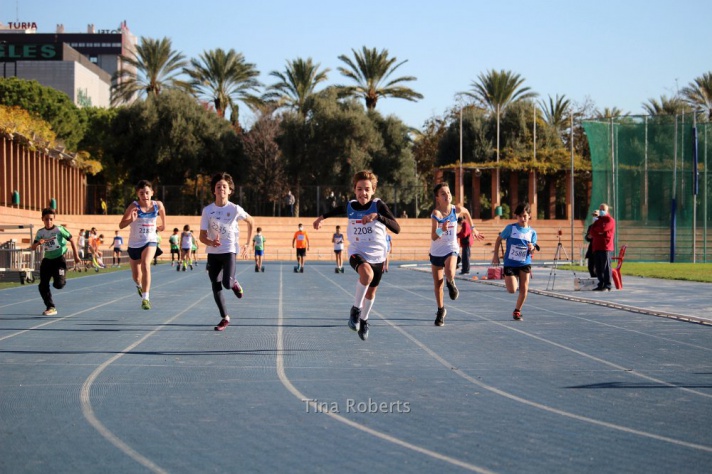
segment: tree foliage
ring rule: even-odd
[[[237,176],[242,163],[241,141],[227,121],[208,111],[194,100],[189,94],[179,91],[169,91],[118,109],[115,117],[105,122],[117,139],[110,141],[104,151],[103,159],[112,164],[109,168],[117,174],[106,179],[134,182],[140,179],[148,179],[157,184],[181,184],[190,181],[197,184],[199,176],[225,170]],[[201,209],[190,209],[193,213]]]
[[[374,48],[370,49],[364,46],[360,52],[352,49],[353,60],[344,54],[337,57],[348,66],[338,68],[342,75],[352,80],[356,85],[348,86],[344,85],[336,86],[341,96],[360,98],[364,99],[367,110],[374,110],[380,97],[386,98],[390,97],[416,101],[423,98],[421,94],[401,84],[417,80],[415,76],[403,76],[395,78],[391,78],[398,68],[408,61],[397,62],[397,58],[389,57],[388,49],[383,49],[379,52]]]
[[[168,38],[156,39],[141,37],[140,42],[136,47],[135,55],[123,55],[119,58],[124,64],[114,76],[112,90],[112,104],[116,105],[132,101],[136,98],[160,94],[165,89],[188,88],[187,84],[179,79],[178,77],[186,63],[183,54],[172,49],[172,41]]]
[[[42,86],[38,81],[13,78],[0,79],[0,105],[17,106],[49,123],[59,144],[63,145],[68,150],[77,150],[78,143],[84,135],[85,127],[84,115],[66,94],[50,87]]]
[[[700,111],[703,117],[708,121],[712,121],[712,71],[704,73],[702,76],[696,78],[687,86],[682,89],[682,93],[690,106],[697,111]]]
[[[208,98],[213,104],[217,113],[221,116],[225,116],[227,110],[231,111],[231,122],[237,125],[239,118],[239,109],[238,102],[242,102],[251,107],[261,106],[262,100],[255,94],[259,89],[261,84],[257,79],[259,72],[254,64],[246,62],[243,54],[231,49],[226,52],[222,48],[203,52],[198,59],[192,59],[189,67],[183,70],[191,79],[190,85],[196,96]]]
[[[320,70],[320,64],[313,62],[312,58],[303,59],[298,58],[287,62],[284,72],[276,71],[270,72],[270,76],[276,77],[278,81],[268,87],[268,92],[263,96],[263,100],[272,102],[278,107],[284,107],[294,110],[303,115],[307,113],[307,102],[315,92],[318,85],[327,80],[329,69]]]

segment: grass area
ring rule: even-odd
[[[631,262],[624,262],[621,271],[622,275],[664,279],[671,280],[680,280],[712,283],[712,263],[653,263]],[[562,266],[561,269],[572,269],[578,271],[587,271],[587,268],[579,266]]]
[[[67,279],[70,279],[87,276],[94,276],[103,273],[111,273],[113,272],[130,270],[128,263],[119,268],[111,268],[110,266],[97,272],[92,269],[86,272],[83,271],[79,272],[69,270],[67,274]],[[20,286],[18,272],[13,272],[4,279],[6,280],[0,281],[0,290]],[[29,285],[37,285],[39,282],[39,277],[37,277],[34,283]]]

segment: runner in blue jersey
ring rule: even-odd
[[[521,309],[527,297],[531,270],[532,252],[537,249],[537,233],[529,225],[531,217],[529,203],[517,205],[514,213],[517,218],[517,222],[506,226],[495,241],[492,265],[499,265],[499,254],[502,241],[506,242],[504,257],[504,270],[506,290],[510,293],[515,293],[519,284],[519,294],[513,316],[515,320],[522,320]]]
[[[347,236],[349,243],[348,253],[350,265],[359,275],[354,302],[350,312],[348,324],[351,329],[358,332],[359,337],[364,341],[368,338],[369,330],[368,319],[383,272],[384,263],[387,257],[386,233],[388,229],[395,234],[400,233],[400,226],[386,204],[382,201],[374,197],[377,185],[377,176],[369,171],[360,171],[352,178],[356,198],[345,205],[338,206],[317,218],[313,224],[314,229],[319,229],[323,220],[330,217],[344,215],[348,216]]]

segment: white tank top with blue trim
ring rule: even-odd
[[[137,201],[132,202],[138,209],[138,216],[136,220],[131,223],[128,247],[133,248],[143,248],[147,243],[157,242],[156,221],[159,214],[159,208],[156,201],[152,201],[152,209],[148,212],[144,212]]]
[[[378,199],[376,198],[372,202],[368,209],[362,211],[353,209],[352,204],[358,201],[352,200],[347,205],[347,215],[348,221],[347,230],[347,234],[349,241],[348,253],[349,257],[357,254],[363,257],[365,261],[372,264],[376,264],[384,262],[386,258],[387,250],[386,238],[387,230],[386,226],[377,220],[366,223],[362,222],[363,217],[368,214],[377,213],[377,203]]]
[[[447,230],[443,232],[439,238],[431,242],[430,251],[430,255],[437,257],[442,257],[447,256],[453,253],[459,253],[459,246],[457,238],[457,214],[454,205],[449,214],[442,218],[438,218],[431,214],[431,218],[436,219],[440,226],[447,221]]]

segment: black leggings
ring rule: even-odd
[[[40,273],[39,292],[47,309],[55,307],[52,296],[49,284],[51,279],[53,279],[53,286],[57,289],[62,289],[66,283],[66,272],[67,268],[65,256],[53,259],[43,258],[40,267]]]
[[[208,254],[207,259],[207,269],[209,278],[211,282],[214,298],[219,310],[221,317],[225,318],[227,315],[224,298],[222,292],[222,288],[231,289],[236,281],[234,277],[235,269],[235,253],[225,253],[223,254]]]

